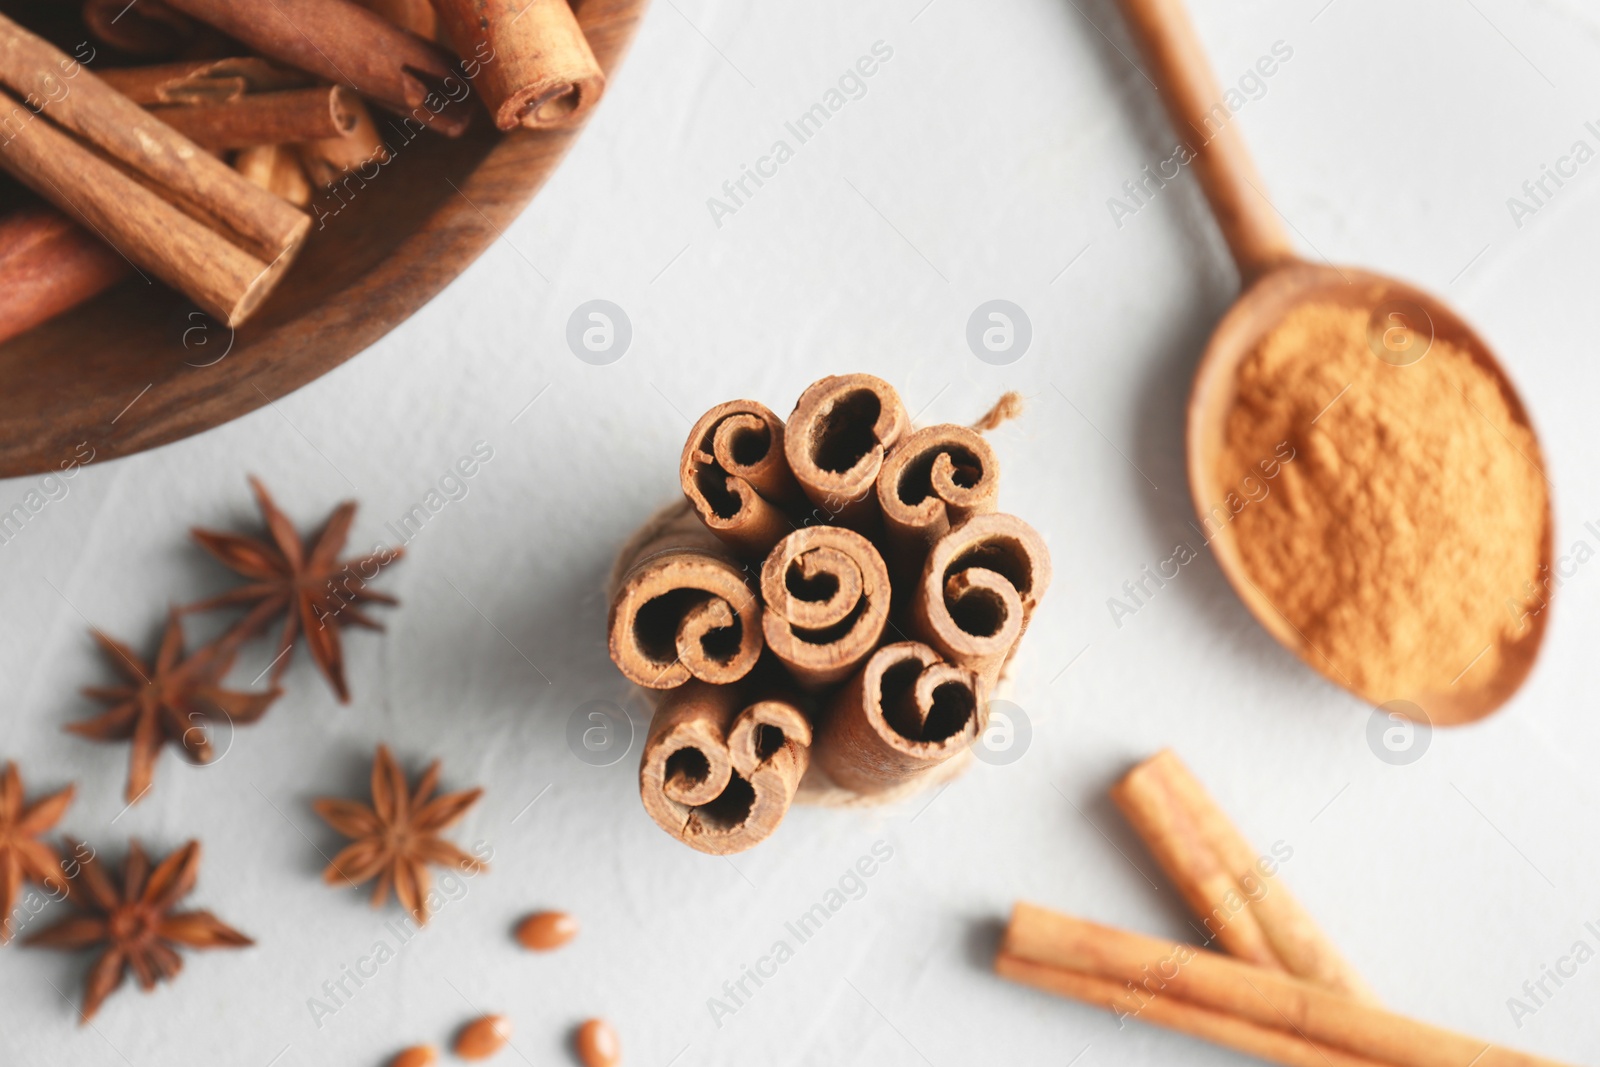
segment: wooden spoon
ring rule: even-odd
[[[1366,271],[1307,262],[1296,254],[1251,160],[1181,0],[1122,0],[1125,13],[1139,42],[1172,123],[1196,153],[1192,164],[1239,270],[1244,290],[1217,326],[1197,367],[1187,410],[1187,465],[1191,496],[1203,518],[1208,504],[1227,497],[1215,476],[1225,440],[1226,420],[1234,404],[1238,366],[1294,308],[1313,301],[1381,311],[1380,325],[1400,325],[1458,347],[1498,380],[1513,419],[1533,430],[1512,384],[1481,337],[1443,302],[1410,285]],[[1442,691],[1411,695],[1429,722],[1440,725],[1468,723],[1492,713],[1516,691],[1530,672],[1543,638],[1548,611],[1539,611],[1524,637],[1502,648],[1497,670],[1472,672]],[[1230,527],[1224,526],[1210,542],[1224,573],[1247,608],[1277,640],[1328,679],[1376,705],[1396,695],[1357,691],[1308,643],[1248,578]],[[1548,567],[1554,554],[1548,499],[1541,562]],[[1542,456],[1536,445],[1528,457],[1544,475]],[[1392,710],[1409,713],[1403,701]]]

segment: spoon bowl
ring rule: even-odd
[[[1497,381],[1513,420],[1529,429],[1535,445],[1526,457],[1544,477],[1543,459],[1526,411],[1512,383],[1483,339],[1444,302],[1409,284],[1360,269],[1309,263],[1296,254],[1279,216],[1270,203],[1217,83],[1181,0],[1121,0],[1131,28],[1153,70],[1149,73],[1178,132],[1191,138],[1192,164],[1241,274],[1244,290],[1214,330],[1197,367],[1187,407],[1186,460],[1191,496],[1203,524],[1229,491],[1216,478],[1241,364],[1293,310],[1307,304],[1333,304],[1369,312],[1369,333],[1387,347],[1389,325],[1403,326],[1426,346],[1439,339],[1463,351]],[[1477,720],[1495,711],[1516,692],[1531,671],[1545,634],[1548,609],[1533,614],[1524,634],[1502,645],[1494,671],[1468,672],[1443,690],[1406,694],[1407,703],[1384,704],[1398,694],[1360,691],[1314,648],[1248,577],[1231,524],[1223,524],[1209,542],[1227,579],[1247,608],[1273,637],[1326,678],[1368,702],[1410,716],[1417,707],[1431,725],[1457,725]],[[1547,493],[1540,561],[1547,569],[1553,560],[1553,526]],[[1409,346],[1397,361],[1412,362]]]

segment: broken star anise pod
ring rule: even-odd
[[[57,824],[73,799],[73,785],[26,806],[22,780],[14,763],[8,761],[0,778],[0,943],[9,940],[13,932],[13,910],[17,905],[23,883],[30,880],[41,886],[62,881],[57,852],[37,838]]]
[[[357,885],[375,877],[379,879],[371,901],[375,907],[384,904],[391,884],[399,901],[421,924],[428,920],[429,864],[454,867],[466,874],[487,869],[485,864],[437,835],[460,819],[484,792],[481,788],[431,797],[439,779],[440,764],[436,759],[427,768],[414,792],[408,791],[406,777],[386,746],[378,745],[371,775],[371,805],[333,797],[316,800],[312,807],[335,830],[354,841],[335,856],[322,875],[327,883]]]
[[[395,598],[367,588],[380,569],[403,555],[403,548],[383,549],[359,559],[339,561],[357,506],[352,500],[339,505],[309,548],[259,480],[251,476],[249,480],[271,540],[197,528],[191,534],[205,550],[248,582],[218,596],[187,607],[187,612],[232,606],[248,606],[247,612],[228,634],[231,641],[260,634],[281,613],[283,621],[272,677],[274,683],[287,668],[298,634],[303,633],[314,660],[342,704],[350,701],[345,678],[340,627],[350,622],[376,631],[384,628],[361,609],[362,602],[399,603]]]
[[[236,649],[225,642],[205,646],[183,659],[184,634],[178,612],[171,611],[154,664],[146,664],[127,646],[95,629],[92,634],[110,661],[129,681],[121,686],[84,688],[85,695],[113,704],[111,708],[95,718],[67,725],[67,731],[99,741],[131,740],[126,799],[135,804],[151,786],[155,761],[165,743],[171,740],[197,762],[208,762],[214,755],[206,724],[225,719],[238,726],[258,721],[281,692],[276,688],[260,693],[224,689],[219,682],[232,665]]]
[[[154,869],[136,840],[130,843],[119,888],[102,866],[97,855],[69,840],[67,844],[75,854],[87,854],[68,883],[69,898],[79,909],[78,913],[26,939],[26,944],[70,951],[105,946],[88,974],[80,1021],[87,1022],[130,970],[145,991],[177,975],[183,963],[175,948],[182,945],[194,948],[243,947],[254,943],[207,911],[174,911],[175,906],[193,890],[197,877],[201,846],[194,840],[168,856]]]

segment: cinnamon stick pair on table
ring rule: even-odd
[[[718,404],[695,423],[680,457],[679,470],[685,501],[647,523],[620,555],[608,628],[611,656],[625,676],[647,690],[665,692],[641,762],[641,790],[646,809],[669,832],[702,851],[723,852],[749,847],[770,834],[798,794],[838,802],[899,796],[949,772],[985,728],[989,698],[1050,580],[1049,556],[1041,538],[1021,519],[996,512],[999,466],[983,437],[965,426],[941,425],[913,432],[898,393],[880,378],[858,374],[825,378],[805,390],[787,423],[754,400]],[[719,736],[730,746],[736,711],[778,702],[803,718],[810,732],[780,731],[795,754],[780,788],[751,778],[753,764],[723,759],[698,739]],[[727,704],[694,735],[660,726],[690,704],[705,704],[708,688]],[[668,771],[678,765],[731,767],[690,792]],[[715,834],[687,813],[685,795],[714,810]]]
[[[1232,955],[1116,930],[1025,903],[1015,905],[994,965],[1002,977],[1111,1011],[1121,1021],[1136,1020],[1182,1032],[1288,1067],[1556,1067],[1553,1061],[1513,1051],[1388,1012],[1276,877],[1276,866],[1256,854],[1175,755],[1168,750],[1138,766],[1112,789],[1112,796],[1214,940]]]
[[[428,127],[451,137],[465,131],[479,94],[501,127],[563,128],[579,121],[597,101],[605,81],[567,0],[438,0],[438,18],[428,0],[145,0],[137,5],[86,0],[82,16],[96,38],[130,55],[145,58],[179,57],[179,62],[131,69],[106,68],[86,42],[70,57],[15,22],[0,15],[0,164],[145,277],[164,281],[231,326],[246,320],[290,266],[307,234],[309,220],[290,205],[309,205],[313,186],[329,186],[390,155],[361,96],[398,116],[407,133]],[[10,336],[58,310],[67,295],[79,302],[103,288],[73,259],[10,260],[19,277],[50,278],[51,299],[0,321],[0,336]],[[235,151],[234,174],[215,154]],[[454,44],[460,58],[430,39],[436,35]],[[242,43],[258,55],[233,56]]]

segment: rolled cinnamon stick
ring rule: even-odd
[[[125,0],[84,0],[82,18],[93,36],[104,44],[133,56],[153,58],[174,55],[195,38],[198,28],[193,21],[169,7],[160,0],[141,0],[137,4]]]
[[[129,263],[108,246],[52,209],[36,205],[0,218],[0,343],[20,334],[70,308],[87,301],[130,273]]]
[[[1137,1020],[1206,1040],[1285,1067],[1388,1067],[1368,1057],[1355,1056],[1328,1045],[1307,1040],[1301,1036],[1268,1028],[1166,996],[1142,999]],[[1116,982],[1025,960],[1001,951],[994,960],[997,974],[1013,981],[1116,1013],[1121,1017],[1126,1014],[1127,987]]]
[[[987,726],[987,705],[980,697],[982,682],[975,673],[942,661],[934,650],[919,642],[892,643],[877,650],[839,692],[820,726],[812,758],[836,785],[867,795],[891,791],[917,778],[928,776],[948,760],[966,751]]]
[[[6,17],[0,15],[0,82],[40,105],[42,115],[159,185],[163,192],[230,228],[243,250],[266,263],[288,264],[309,230],[310,217],[243,180],[236,172],[102,82],[97,76],[54,47]],[[11,100],[7,106],[6,133],[19,124],[32,128],[46,124]],[[16,176],[32,185],[27,174]],[[49,200],[51,193],[34,187]]]
[[[302,71],[257,57],[246,56],[186,61],[147,66],[96,70],[102,81],[141,106],[188,104],[222,104],[231,102],[251,93],[262,93],[306,87],[312,79]]]
[[[746,850],[771,835],[788,810],[807,765],[812,732],[805,714],[793,703],[780,697],[746,702],[739,687],[690,682],[669,693],[655,713],[645,744],[640,769],[641,796],[647,812],[665,831],[699,851],[719,855]]]
[[[243,321],[274,286],[292,257],[285,255],[269,265],[175,207],[44,120],[36,118],[11,128],[9,139],[0,140],[0,165],[136,264],[182,292],[212,316],[233,326]],[[0,91],[0,113],[26,114],[18,102]],[[229,175],[257,195],[271,198],[229,170]]]
[[[406,30],[426,40],[438,40],[438,16],[430,0],[355,0],[362,6]]]
[[[950,661],[981,674],[991,690],[1050,583],[1052,571],[1048,550],[1035,530],[1017,517],[1000,513],[973,515],[936,542],[930,552],[909,606],[913,632]]]
[[[1555,1061],[1515,1051],[1385,1011],[1279,971],[1271,970],[1205,950],[1101,926],[1019,901],[1014,909],[1002,943],[1002,954],[1036,964],[1107,980],[1123,987],[1122,996],[1107,1006],[1122,1018],[1139,1017],[1145,1004],[1168,997],[1270,1030],[1291,1034],[1393,1067],[1556,1067]]]
[[[941,424],[915,431],[895,445],[888,454],[876,481],[877,500],[883,515],[888,557],[895,561],[897,581],[903,575],[912,582],[920,574],[924,560],[934,543],[971,515],[995,510],[999,487],[999,466],[992,450],[980,432],[959,425]]]
[[[797,507],[803,499],[784,455],[784,425],[771,410],[754,401],[742,400],[718,404],[700,418],[692,428],[680,457],[680,483],[687,498],[707,527],[739,555],[763,558],[777,542],[796,528],[787,511]]]
[[[888,620],[892,593],[887,567],[871,542],[856,532],[838,527],[811,527],[790,533],[771,550],[761,571],[762,625],[766,644],[802,687],[813,689],[833,684],[845,678],[876,649]]]
[[[234,158],[233,167],[249,181],[288,202],[303,207],[310,203],[312,190],[296,151],[289,145],[263,145],[242,150]]]
[[[1131,770],[1111,791],[1110,795],[1207,930],[1229,954],[1257,965],[1287,972],[1357,1000],[1378,1003],[1374,993],[1277,877],[1277,863],[1257,854],[1172,750],[1164,750]]]
[[[909,419],[897,392],[884,380],[864,373],[823,378],[804,391],[787,423],[784,445],[791,472],[815,507],[810,524],[835,522],[872,535],[881,523],[874,487],[887,453],[909,429]]]
[[[444,30],[461,55],[485,59],[478,85],[499,130],[511,130],[521,125],[539,129],[567,127],[581,121],[600,98],[606,81],[567,0],[435,0]]]
[[[623,674],[638,685],[666,690],[696,679],[715,684],[728,684],[744,678],[756,664],[762,648],[761,604],[746,582],[742,567],[685,506],[648,525],[623,552],[608,621],[610,655]]]
[[[389,161],[390,151],[382,139],[370,112],[358,97],[347,97],[347,109],[354,119],[354,127],[345,135],[308,142],[295,146],[310,182],[318,186],[332,186],[349,174],[356,173]],[[369,171],[365,177],[370,180],[373,174]]]
[[[216,151],[348,137],[356,128],[357,117],[350,105],[354,97],[338,85],[249,94],[224,103],[170,105],[150,108],[152,114],[202,147]]]
[[[314,74],[326,81],[341,84],[391,110],[453,137],[466,130],[470,113],[465,102],[468,86],[456,72],[449,54],[350,0],[169,0],[170,6],[222,30],[262,54]]]

